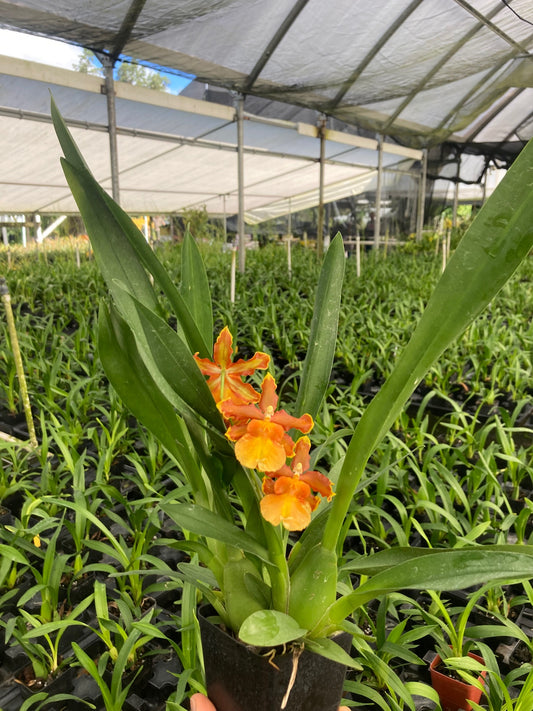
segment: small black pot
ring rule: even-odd
[[[275,656],[271,657],[268,651],[246,646],[206,618],[207,610],[201,609],[199,615],[208,696],[219,711],[281,711],[283,701],[289,687],[294,666],[293,655],[277,648]],[[304,649],[299,657],[296,676],[283,711],[337,711],[341,699],[346,670],[345,666]],[[334,639],[347,651],[351,648],[351,635],[343,633]]]

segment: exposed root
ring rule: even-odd
[[[288,684],[287,689],[282,701],[281,706],[281,711],[283,711],[286,707],[288,702],[289,696],[295,683],[298,669],[299,658],[304,649],[304,645],[296,646],[296,644],[293,648],[293,659],[291,675]]]

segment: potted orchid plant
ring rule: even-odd
[[[99,353],[110,382],[135,416],[159,439],[184,475],[189,486],[162,499],[161,508],[188,534],[192,563],[179,569],[184,579],[195,584],[225,627],[248,646],[273,649],[288,645],[292,660],[281,698],[266,708],[316,708],[316,695],[305,701],[292,701],[303,653],[317,653],[333,664],[353,664],[349,654],[333,638],[342,629],[357,635],[358,629],[349,619],[359,606],[398,589],[458,589],[481,583],[533,577],[533,547],[512,545],[467,547],[447,550],[395,548],[342,564],[342,550],[354,494],[372,453],[400,414],[411,393],[445,348],[458,337],[505,283],[532,247],[533,142],[524,150],[461,241],[391,375],[357,423],[345,456],[330,472],[317,472],[312,466],[312,427],[326,390],[333,361],[345,259],[341,236],[333,238],[321,268],[307,353],[295,405],[288,413],[280,403],[267,355],[259,352],[248,359],[237,359],[232,334],[224,327],[214,342],[212,309],[206,271],[194,239],[188,234],[183,244],[181,284],[178,289],[132,221],[95,181],[54,104],[52,118],[64,153],[63,169],[82,216],[112,301],[101,305],[99,324]],[[349,575],[360,573],[364,582],[354,588]],[[172,309],[178,327],[168,326],[168,309]],[[337,707],[338,694],[327,708]]]

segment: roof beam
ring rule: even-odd
[[[437,133],[445,129],[455,116],[467,102],[470,98],[479,92],[485,86],[492,84],[492,79],[501,69],[507,62],[513,59],[513,55],[509,54],[496,66],[488,72],[484,74],[482,78],[475,86],[468,90],[441,121],[435,129]]]
[[[533,118],[533,110],[515,126],[504,138],[501,143],[505,143],[511,140],[513,135],[517,136],[518,140],[523,140],[518,136],[518,132],[520,128],[524,125],[528,124]]]
[[[250,91],[260,73],[298,16],[307,4],[309,0],[296,0],[291,10],[284,20],[280,25],[259,59],[247,77],[242,88],[242,93],[246,94]]]
[[[479,133],[494,120],[495,117],[502,111],[525,90],[522,88],[517,88],[510,96],[493,105],[481,123],[477,125],[474,129],[466,138],[467,142],[472,142]]]
[[[146,0],[132,0],[131,4],[127,11],[117,34],[116,34],[113,46],[110,51],[110,55],[113,60],[116,61],[130,38],[136,22],[146,3]]]
[[[510,45],[514,50],[524,54],[527,56],[531,56],[527,48],[513,39],[496,25],[490,21],[495,15],[500,13],[503,8],[499,5],[486,16],[474,8],[470,3],[465,0],[453,0],[461,7],[472,15],[483,25],[489,29]]]
[[[445,53],[426,75],[421,79],[413,89],[400,104],[398,108],[389,116],[382,129],[385,133],[393,125],[395,121],[416,96],[425,88],[428,83],[456,53],[464,46],[465,42],[470,39],[485,26],[485,22],[479,21],[468,32],[460,37],[458,41],[453,44],[449,51]],[[500,11],[499,5],[489,13],[489,17],[492,17]],[[462,4],[462,0],[454,0],[460,4]]]
[[[421,4],[422,0],[413,0],[394,22],[389,26],[387,30],[377,41],[372,48],[358,65],[357,67],[342,84],[340,89],[328,106],[330,110],[336,108],[349,90],[355,83],[364,70],[372,60],[418,6]]]

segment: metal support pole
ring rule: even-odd
[[[52,222],[46,229],[42,231],[42,240],[49,236],[55,229],[67,219],[67,215],[62,215]]]
[[[318,136],[320,140],[319,180],[319,199],[317,225],[317,257],[322,257],[324,249],[324,191],[325,169],[325,130],[326,120],[322,119],[319,124],[318,131]]]
[[[223,234],[224,244],[227,244],[227,224],[226,203],[226,196],[224,195],[222,196],[223,204]]]
[[[288,221],[287,248],[288,270],[289,280],[292,275],[292,254],[291,250],[292,242],[292,224],[291,201],[290,197],[288,200],[289,204]]]
[[[424,222],[424,213],[426,189],[427,163],[427,149],[423,149],[422,165],[419,188],[418,196],[416,236],[416,240],[420,241],[422,237],[422,233]]]
[[[22,242],[22,246],[25,248],[27,245],[27,233],[26,226],[22,224],[21,232]],[[24,215],[24,220],[26,220],[26,218]]]
[[[456,229],[457,225],[458,202],[459,198],[459,182],[461,163],[461,156],[458,156],[457,166],[456,171],[456,180],[454,186],[454,193],[452,215],[452,229]]]
[[[378,144],[378,149],[377,180],[375,202],[374,242],[374,247],[377,254],[380,245],[381,223],[381,209],[382,187],[383,139],[382,135],[379,135]]]
[[[237,131],[238,153],[238,238],[239,260],[239,269],[240,273],[244,273],[245,269],[245,244],[244,221],[244,127],[243,122],[244,96],[240,94],[237,100]]]
[[[115,96],[114,79],[113,74],[115,61],[106,55],[98,55],[103,65],[105,72],[105,90],[107,102],[108,126],[110,154],[112,193],[113,198],[118,204],[120,201],[119,178],[118,152],[116,124],[116,113]]]
[[[232,247],[231,260],[230,285],[230,301],[232,304],[235,303],[236,279],[236,257],[237,249]]]
[[[41,244],[43,240],[42,232],[41,217],[39,214],[35,214],[34,221],[36,229],[36,240],[37,244]]]
[[[2,238],[4,246],[7,247],[9,246],[9,242],[8,238],[7,229],[5,225],[3,225],[1,229],[2,233]]]

